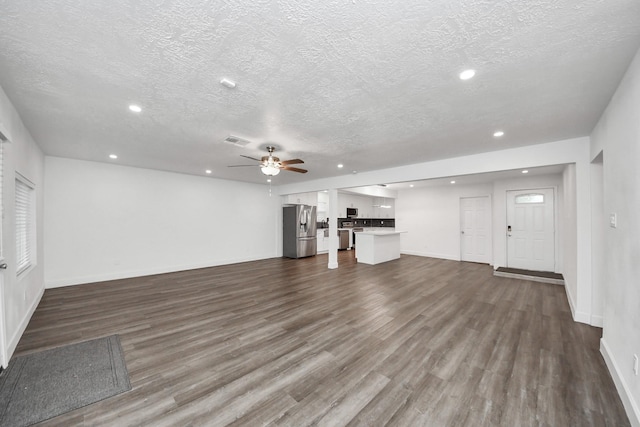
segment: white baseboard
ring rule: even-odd
[[[604,325],[604,320],[603,316],[599,315],[591,315],[591,320],[590,325],[593,326],[602,328]]]
[[[43,287],[29,308],[27,312],[13,335],[7,343],[7,363],[11,358],[15,351],[20,340],[41,300],[45,290]]]
[[[633,399],[632,395],[623,377],[620,373],[620,369],[612,356],[610,349],[603,337],[600,341],[600,351],[609,370],[623,404],[631,425],[635,427],[640,427],[640,410],[637,404]]]
[[[570,291],[570,289],[565,280],[565,291],[570,308],[571,313],[574,320],[576,320],[576,314],[574,302],[573,297]]]
[[[571,293],[570,288],[565,281],[565,290],[570,308],[573,320],[577,322],[587,324],[593,326],[600,326],[602,325],[593,324],[592,321],[596,316],[591,316],[591,314],[584,312],[576,311],[575,306],[575,301]]]
[[[270,256],[246,257],[248,258],[220,260],[215,262],[184,265],[166,266],[138,270],[120,271],[109,273],[50,280],[45,279],[45,288],[50,289],[54,288],[115,280],[132,278],[160,274],[204,268],[254,261],[271,258],[275,258],[271,254]]]
[[[434,258],[450,260],[456,261],[460,261],[460,259],[461,258],[453,256],[444,254],[428,253],[430,252],[413,251],[401,250],[401,254],[411,255],[418,256]]]
[[[574,321],[592,326],[596,326],[591,324],[591,316],[589,313],[581,312],[577,311],[579,312],[575,312],[574,317]]]

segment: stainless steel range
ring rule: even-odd
[[[355,223],[352,221],[342,221],[342,228],[346,228],[349,229],[353,236],[352,237],[352,247],[355,247],[356,237],[356,233],[359,232],[363,231],[363,227],[354,227]]]

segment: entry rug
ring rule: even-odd
[[[64,346],[17,357],[10,361],[8,368],[0,376],[0,426],[28,426],[121,393],[131,389],[128,372],[125,363],[119,337],[111,336]]]

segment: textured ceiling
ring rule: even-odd
[[[369,170],[588,135],[595,124],[640,45],[640,3],[636,0],[433,0],[344,0],[334,1],[266,0],[239,1],[153,0],[94,2],[78,0],[0,0],[0,83],[40,146],[49,155],[108,162],[109,153],[118,153],[120,164],[203,175],[204,169],[212,169],[212,176],[256,182],[266,181],[258,168],[226,168],[235,164],[249,164],[239,154],[261,157],[267,144],[276,145],[280,158],[304,158],[308,175],[283,172],[274,181],[280,184]],[[221,143],[230,134],[252,141],[245,149]],[[478,70],[474,80],[460,81],[456,75],[468,67]],[[238,83],[233,90],[219,84],[224,76]],[[143,106],[138,116],[126,108],[131,102]],[[496,140],[491,133],[502,128],[506,136]]]

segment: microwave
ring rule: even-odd
[[[356,208],[346,208],[346,217],[349,218],[357,218],[358,214],[358,209]]]

